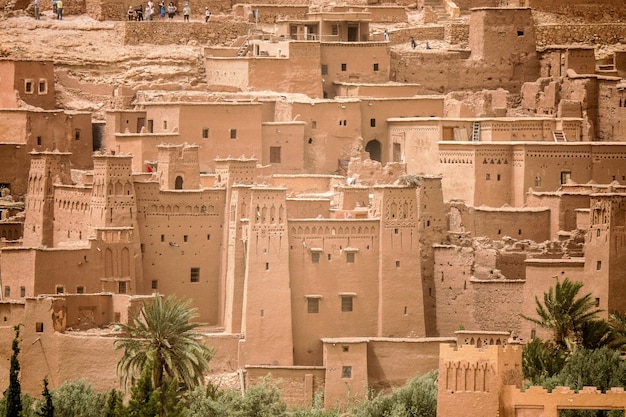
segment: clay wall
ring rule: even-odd
[[[106,151],[124,154],[132,155],[132,173],[150,172],[149,164],[158,160],[158,154],[157,145],[164,143],[176,145],[181,145],[186,142],[178,133],[172,133],[150,134],[146,133],[138,134],[129,134],[119,133],[108,139],[105,145]]]
[[[320,44],[316,42],[285,42],[277,45],[271,44],[279,48],[269,57],[256,57],[248,59],[248,84],[241,87],[245,90],[255,90],[259,91],[270,90],[278,92],[301,93],[313,98],[322,98],[322,82],[319,75],[320,67]],[[279,52],[282,57],[277,57]]]
[[[410,39],[412,36],[417,42],[431,40],[445,40],[445,26],[437,25],[428,26],[401,28],[392,29],[388,31],[389,37],[389,45],[393,45],[404,44],[409,45]],[[375,35],[373,39],[379,41],[383,41],[383,36],[381,32],[380,34]]]
[[[21,238],[23,234],[23,222],[9,222],[5,221],[0,224],[0,240],[4,239],[5,240],[10,241],[17,240]],[[3,212],[0,210],[0,214]]]
[[[618,79],[604,79],[600,78],[598,81],[597,112],[597,123],[595,131],[596,137],[595,139],[601,141],[608,141],[621,142],[626,141],[624,118],[626,114],[625,107],[622,99],[623,94],[623,90],[618,87],[619,83]]]
[[[503,410],[502,417],[511,417],[525,415],[535,415],[539,412],[546,417],[557,417],[561,410],[615,410],[616,413],[625,409],[626,394],[623,387],[612,388],[605,393],[594,387],[585,387],[577,392],[567,387],[557,387],[549,393],[545,388],[537,386],[530,387],[524,391],[512,386],[502,386],[501,402]]]
[[[298,408],[302,408],[311,407],[315,396],[324,392],[326,370],[322,367],[285,367],[283,368],[275,366],[246,366],[246,386],[249,387],[261,383],[269,378],[271,382],[277,385],[283,399],[289,407]]]
[[[474,260],[474,252],[472,248],[448,245],[435,245],[434,250],[434,273],[435,277],[434,285],[428,288],[429,293],[433,295],[436,317],[436,335],[443,335],[450,336],[462,326],[466,328],[475,328],[473,299],[470,280],[472,275]]]
[[[542,24],[535,26],[536,35],[536,44],[538,48],[554,45],[585,44],[587,45],[600,44],[607,44],[611,45],[620,43],[626,35],[626,24],[622,23],[595,23],[591,24]]]
[[[306,142],[304,148],[304,166],[305,172],[312,173],[328,174],[337,172],[340,160],[348,161],[351,156],[359,155],[364,147],[359,139],[362,125],[360,103],[357,99],[356,100],[296,102],[287,105],[288,109],[280,109],[277,102],[277,112],[282,112],[288,121],[295,117],[307,123],[304,134]]]
[[[205,69],[207,77],[207,83],[210,88],[221,90],[247,91],[249,84],[249,67],[252,60],[246,59],[236,58],[236,50],[232,50],[232,56],[223,57],[213,54],[205,56]]]
[[[287,200],[287,214],[289,219],[302,219],[325,218],[330,218],[331,201],[329,199],[315,198],[291,198]]]
[[[263,141],[263,153],[261,159],[261,163],[265,165],[272,164],[272,172],[281,173],[291,173],[296,174],[302,171],[303,167],[302,163],[304,159],[304,134],[305,122],[273,122],[271,123],[263,123],[262,135]]]
[[[410,97],[417,95],[419,91],[419,85],[394,83],[376,84],[368,84],[336,83],[335,85],[336,97],[364,97],[387,98]]]
[[[54,231],[53,246],[57,247],[61,244],[67,242],[80,242],[93,234],[89,232],[89,211],[92,189],[81,187],[63,186],[55,189],[54,198]]]
[[[196,300],[194,307],[198,308],[199,320],[211,324],[218,324],[218,291],[221,266],[215,257],[205,255],[219,253],[222,240],[224,217],[225,197],[224,190],[184,191],[159,191],[157,183],[136,183],[138,229],[142,245],[143,280],[141,290],[145,293],[156,291],[165,295],[175,294],[180,298],[192,298]]]
[[[536,308],[536,304],[533,300],[537,297],[541,300],[544,293],[556,284],[557,280],[562,280],[567,278],[571,281],[578,281],[583,282],[584,272],[584,258],[573,258],[571,259],[530,259],[526,260],[526,283],[523,287],[523,299],[528,301],[518,308],[518,312],[529,317],[537,317]],[[522,339],[530,340],[535,335],[545,340],[551,337],[549,332],[526,320],[522,320],[519,335]]]
[[[469,345],[456,346],[441,344],[440,354],[438,388],[437,415],[456,415],[467,414],[467,410],[472,410],[472,415],[496,415],[500,413],[499,393],[502,386],[511,384],[520,387],[522,382],[521,364],[522,360],[522,346],[508,346],[504,347],[495,345],[479,348]]]
[[[449,342],[451,339],[430,338],[408,339],[398,339],[370,338],[367,343],[368,373],[368,387],[376,391],[381,391],[403,386],[406,382],[419,375],[423,375],[432,370],[437,368],[439,357],[439,345],[443,342]]]
[[[505,208],[497,209],[493,208],[476,207],[472,212],[469,221],[465,223],[467,227],[469,222],[473,227],[471,231],[473,237],[487,237],[491,239],[498,240],[506,236],[512,237],[516,239],[526,239],[538,242],[542,242],[550,239],[550,209],[545,207],[537,208],[529,208],[511,209]]]
[[[378,330],[379,278],[379,247],[378,243],[379,223],[375,220],[289,220],[290,255],[289,259],[294,345],[294,363],[298,365],[323,365],[321,337],[342,337],[375,336]]]
[[[526,199],[528,207],[546,207],[550,209],[550,240],[557,240],[559,231],[572,231],[578,228],[577,219],[577,210],[583,208],[589,208],[589,195],[585,193],[576,194],[554,193],[540,193],[535,187],[535,191],[528,194]]]
[[[19,101],[23,101],[26,104],[48,110],[56,108],[53,61],[28,61],[0,60],[0,79],[2,79],[0,86],[3,93],[0,96],[0,108],[11,108],[24,107]]]
[[[261,105],[257,103],[208,103],[176,104],[146,104],[148,124],[152,120],[155,134],[162,134],[167,132],[178,133],[182,141],[200,146],[199,155],[200,172],[213,172],[215,168],[214,159],[218,157],[262,155],[262,144],[259,139],[262,134]]]
[[[115,351],[113,347],[114,338],[106,337],[65,334],[53,332],[47,334],[46,327],[52,328],[49,321],[42,320],[46,316],[50,316],[49,311],[42,311],[36,314],[29,315],[27,322],[33,324],[22,328],[20,352],[21,377],[20,379],[22,392],[38,397],[41,392],[41,382],[47,375],[50,389],[56,389],[66,381],[85,380],[95,391],[105,391],[120,387],[116,372],[116,365],[121,355],[121,351]],[[14,334],[13,329],[8,327],[1,327],[0,331],[2,335],[1,340],[0,354],[4,357],[9,357],[11,353],[11,344]],[[0,389],[5,389],[8,385],[8,361],[4,361],[0,367]],[[35,317],[44,324],[44,333],[36,333],[35,328]]]
[[[363,146],[370,154],[370,158],[378,161],[384,164],[393,161],[393,148],[389,140],[389,129],[388,118],[407,117],[443,117],[443,97],[427,96],[419,97],[397,99],[363,99],[360,104],[362,125],[361,128],[361,135],[363,139]],[[369,152],[368,145],[371,141],[378,141],[378,149],[374,148]],[[371,155],[378,150],[379,156]]]
[[[213,350],[214,354],[211,359],[210,364],[210,371],[217,374],[224,373],[231,373],[236,372],[243,365],[238,363],[238,345],[241,338],[240,334],[216,333],[205,335],[203,342]]]
[[[168,44],[186,44],[193,42],[202,45],[229,45],[239,37],[247,35],[251,23],[239,20],[234,20],[227,16],[218,16],[212,15],[209,24],[205,24],[203,20],[193,22],[173,21],[132,22],[127,21],[118,23],[124,45],[131,45],[147,43],[155,45]],[[123,20],[128,19],[126,14],[128,7],[122,9],[124,15]]]
[[[367,341],[363,339],[351,340],[347,338],[323,339],[325,373],[324,408],[329,409],[337,408],[344,409],[355,400],[362,400],[366,398],[368,391],[368,358]]]
[[[105,114],[105,141],[111,140],[116,133],[127,133],[136,134],[141,133],[142,128],[146,125],[146,110],[117,110],[115,111],[107,111]]]
[[[270,1],[263,4],[255,4],[251,3],[245,4],[235,4],[232,8],[232,12],[234,17],[242,18],[247,21],[252,22],[267,23],[271,24],[285,20],[305,20],[309,9],[308,5],[304,4],[298,4],[298,1],[294,1],[289,4],[272,4]],[[253,10],[257,10],[257,18],[254,17]]]
[[[448,43],[452,45],[459,45],[466,46],[469,40],[469,36],[470,28],[468,24],[464,23],[449,23],[445,25],[444,40]]]
[[[365,42],[343,42],[339,43],[322,43],[320,47],[324,97],[333,98],[336,94],[334,82],[346,82],[377,83],[389,81],[390,72],[390,54],[387,43]],[[327,73],[324,75],[324,67]]]
[[[272,176],[275,185],[283,186],[297,194],[310,192],[316,195],[321,190],[331,190],[337,184],[345,184],[345,177],[341,176],[325,175],[313,175],[303,174],[293,175],[277,174]],[[298,218],[298,216],[288,216],[291,218]]]
[[[368,4],[363,6],[350,4],[349,6],[342,6],[340,5],[333,7],[333,11],[338,12],[365,12],[371,14],[371,22],[376,23],[406,23],[408,19],[407,18],[406,8],[402,6],[386,4],[380,5],[372,5]]]

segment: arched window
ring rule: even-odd
[[[182,190],[183,188],[183,179],[181,176],[177,176],[175,180],[175,186],[174,188],[178,190]]]

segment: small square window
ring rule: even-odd
[[[147,122],[147,131],[150,133],[154,133],[154,120],[152,119],[148,119]]]
[[[331,32],[332,36],[338,36],[338,26],[337,24],[333,24],[331,27]]]
[[[395,265],[397,268],[400,267],[400,261],[395,261]]]
[[[64,287],[62,286],[56,286],[55,289],[55,293],[58,294],[63,294],[64,292]]]
[[[346,262],[349,263],[354,263],[355,261],[355,253],[353,252],[348,252],[346,255]]]
[[[270,147],[270,163],[274,164],[278,164],[281,163],[281,147]]]
[[[163,123],[163,129],[166,130],[167,130],[167,125],[168,127],[167,121],[164,120]]]
[[[183,237],[183,241],[186,242],[188,242],[188,235],[184,235]]]
[[[160,238],[161,242],[163,242],[165,241],[164,235],[163,233],[161,236],[161,240]]]
[[[267,272],[270,268],[270,267],[269,263],[265,263],[265,269]]]
[[[11,295],[10,286],[5,286],[4,289],[4,297],[6,298],[10,298]]]
[[[571,178],[571,171],[562,171],[560,174],[560,184],[562,185],[567,183]]]
[[[209,234],[207,234],[207,240],[210,240],[211,239],[211,235]]]
[[[328,73],[328,65],[324,64],[322,64],[321,67],[321,74],[323,75],[327,75]]]
[[[77,141],[81,139],[81,133],[80,129],[75,129],[74,135],[74,139]]]
[[[497,174],[497,181],[500,181],[501,179],[501,174]]]
[[[29,94],[33,94],[34,92],[34,82],[31,80],[26,80],[25,83],[25,93]]]
[[[373,70],[374,72],[378,72],[379,70],[379,65],[378,63],[374,63],[373,66]]]
[[[597,261],[596,264],[596,270],[601,270],[602,264],[602,262],[601,261]]]
[[[237,129],[230,129],[230,139],[237,139]]]
[[[25,297],[26,295],[26,291],[25,286],[21,286],[20,289],[20,297]]]
[[[350,366],[342,366],[342,378],[351,378],[352,376],[352,367]]]
[[[349,352],[349,346],[345,345],[343,346],[342,347],[342,352]]]
[[[376,127],[376,120],[375,118],[371,118],[370,121],[370,127]]]
[[[314,120],[312,120],[311,123],[311,129],[316,129],[317,127],[317,122]]]
[[[524,36],[524,31],[522,30],[518,30],[517,32],[517,36],[522,37],[520,36]]]
[[[328,93],[325,91],[323,91],[323,98],[328,98]]]
[[[485,177],[486,180],[490,180],[490,173],[487,173]]]
[[[41,136],[37,136],[37,145],[41,145],[42,143],[42,138]]]
[[[202,131],[202,138],[204,139],[208,139],[209,135],[209,129],[207,128],[203,128]]]
[[[190,281],[193,282],[199,282],[200,280],[200,268],[194,268],[196,267],[192,268],[191,267],[190,276]]]
[[[85,291],[84,286],[77,286],[76,289],[76,294],[84,294]]]
[[[121,294],[126,294],[127,292],[127,282],[125,281],[119,281],[118,284],[118,293]]]
[[[349,312],[353,311],[353,297],[351,296],[342,296],[341,299],[341,311],[344,312]]]
[[[600,305],[600,298],[595,298],[595,307],[599,307]]]
[[[41,94],[47,94],[47,81],[44,79],[43,79],[39,81],[38,86],[38,93]]]
[[[307,313],[312,314],[320,313],[319,312],[319,298],[307,298]]]
[[[311,256],[312,263],[316,263],[315,264],[319,263],[320,259],[320,253],[318,252],[313,252],[312,251]]]
[[[151,280],[151,289],[153,290],[157,290],[158,288],[158,280]]]
[[[342,63],[341,66],[341,71],[343,72],[347,71],[347,65],[346,63]]]
[[[42,333],[44,331],[44,327],[43,322],[36,322],[36,332],[38,333]]]

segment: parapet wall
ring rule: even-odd
[[[230,18],[212,17],[208,24],[201,22],[163,21],[141,22],[121,22],[123,35],[123,45],[129,45],[146,43],[155,45],[172,44],[187,44],[191,41],[201,45],[229,45],[236,39],[247,34],[251,24],[243,21],[234,21]]]
[[[626,35],[626,23],[606,23],[604,24],[579,24],[539,25],[535,26],[536,44],[538,48],[545,47],[549,45],[560,45],[575,44],[579,43],[588,45],[603,44],[616,44],[622,42]]]
[[[250,366],[246,368],[246,387],[248,387],[259,384],[266,378],[271,378],[271,382],[276,384],[282,395],[282,397],[290,407],[310,407],[316,393],[323,392],[324,388],[326,371],[324,367],[288,367],[266,366]]]
[[[502,417],[511,417],[523,415],[541,415],[547,417],[559,417],[559,410],[568,409],[581,409],[598,410],[602,409],[617,410],[626,410],[626,394],[623,388],[612,388],[609,392],[603,393],[595,387],[585,387],[577,392],[567,387],[557,387],[551,392],[546,391],[543,387],[533,386],[523,392],[513,386],[503,386],[501,400],[501,408],[504,412]]]

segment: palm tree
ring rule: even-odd
[[[590,293],[578,298],[578,294],[583,285],[581,282],[573,282],[566,278],[562,283],[557,282],[555,287],[544,293],[543,304],[535,297],[537,314],[540,318],[533,318],[522,315],[523,318],[551,331],[554,345],[562,350],[571,350],[572,346],[584,344],[584,335],[589,327],[597,321],[596,314],[602,311],[594,308],[595,304]]]
[[[124,353],[117,366],[118,374],[125,384],[136,379],[145,367],[152,367],[151,383],[156,390],[162,387],[164,376],[187,390],[202,383],[204,374],[208,370],[213,351],[199,340],[201,335],[193,330],[202,325],[190,321],[197,316],[196,310],[189,307],[189,301],[181,301],[173,297],[162,298],[157,296],[149,303],[144,304],[139,316],[132,316],[132,325],[119,324],[128,336],[115,341],[115,349],[124,349]]]

